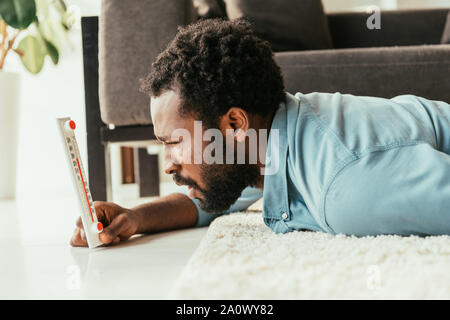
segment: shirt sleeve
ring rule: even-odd
[[[245,210],[252,204],[261,198],[264,192],[260,189],[252,187],[248,187],[243,190],[241,195],[238,199],[229,209],[224,212],[218,214],[214,213],[209,213],[203,210],[199,206],[199,199],[192,199],[193,202],[197,209],[198,214],[198,218],[195,227],[202,227],[207,226],[217,217],[222,215]]]

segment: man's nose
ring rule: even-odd
[[[178,170],[179,172],[180,167],[178,159],[175,159],[173,153],[172,153],[168,150],[166,150],[170,148],[165,148],[165,167],[164,171],[165,173],[170,175],[176,173]]]
[[[174,174],[179,170],[179,166],[175,164],[172,160],[168,159],[170,160],[166,160],[165,164],[166,164],[164,171],[167,174],[172,175],[170,174]]]

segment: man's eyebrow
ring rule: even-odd
[[[167,142],[165,141],[169,140],[171,139],[167,136],[158,136],[156,135],[157,140],[158,140],[162,142]]]
[[[161,142],[166,143],[167,143],[172,140],[172,137],[166,136],[161,136],[155,135],[156,139]],[[183,140],[182,137],[178,137],[179,139],[175,141],[178,142],[179,142]]]

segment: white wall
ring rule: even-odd
[[[30,194],[46,194],[51,193],[64,194],[72,192],[72,187],[66,166],[62,147],[56,128],[55,117],[70,116],[78,123],[77,136],[85,165],[86,165],[86,144],[85,140],[84,91],[81,37],[81,31],[78,27],[72,34],[73,47],[62,53],[59,65],[55,67],[48,58],[41,73],[37,75],[32,75],[27,72],[15,54],[9,54],[4,68],[18,73],[22,76],[21,85],[19,131],[18,170],[18,197]],[[68,2],[69,5],[80,5],[81,15],[95,15],[99,13],[100,5],[100,0],[73,0]]]

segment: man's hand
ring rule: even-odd
[[[184,228],[195,226],[198,217],[197,210],[192,200],[183,194],[176,193],[161,197],[153,201],[136,207],[131,209],[126,209],[116,204],[109,202],[95,201],[94,205],[98,220],[102,223],[104,227],[103,231],[99,234],[100,241],[107,245],[116,244],[121,241],[129,239],[133,234],[147,234]],[[88,246],[82,223],[79,217],[76,223],[77,227],[70,241],[71,246]]]
[[[98,220],[102,223],[104,227],[103,231],[99,235],[100,241],[107,245],[115,244],[128,239],[137,232],[139,224],[138,218],[134,211],[129,209],[126,209],[116,204],[108,202],[95,201],[94,206]],[[88,245],[81,219],[79,216],[76,223],[76,228],[70,242],[70,246],[87,247]]]

